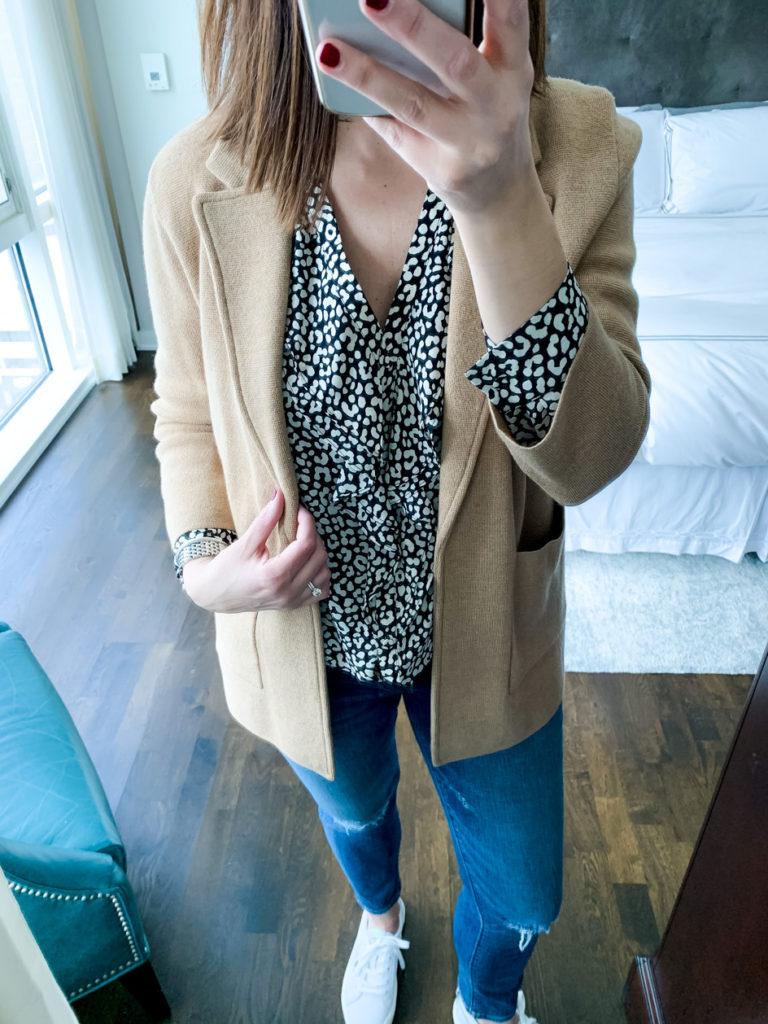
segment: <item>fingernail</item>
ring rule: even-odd
[[[337,48],[331,43],[325,43],[319,55],[319,62],[330,68],[336,68],[340,61],[340,54]]]
[[[387,7],[389,0],[365,0],[366,6],[373,9],[378,11],[382,10]]]
[[[278,489],[276,487],[272,496],[271,501],[274,501],[277,497],[278,493]]]

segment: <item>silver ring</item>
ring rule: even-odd
[[[311,592],[314,597],[320,597],[322,594],[322,590],[316,586],[314,584],[312,581],[309,581],[307,585]]]

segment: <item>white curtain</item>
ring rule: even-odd
[[[84,72],[80,35],[73,0],[4,0],[13,39],[19,58],[49,178],[53,203],[63,231],[65,256],[70,283],[73,288],[73,314],[77,350],[83,346],[90,354],[97,380],[119,380],[136,359],[131,332],[135,319],[112,217],[91,116],[87,78]]]
[[[77,1019],[51,972],[46,961],[29,928],[15,898],[8,887],[6,877],[0,868],[0,1021],[5,1024],[77,1024]]]

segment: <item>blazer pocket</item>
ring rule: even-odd
[[[256,642],[258,612],[242,612],[238,613],[215,613],[215,647],[219,659],[225,691],[230,678],[261,689],[263,685]]]
[[[563,558],[564,540],[564,508],[558,504],[554,522],[554,533],[540,548],[517,552],[515,561],[513,587],[514,600],[513,643],[511,662],[510,688],[514,688],[522,679],[528,670],[543,656],[562,634],[565,620],[564,566]]]

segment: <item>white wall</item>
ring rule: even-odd
[[[67,1002],[64,993],[57,983],[26,921],[4,873],[0,868],[0,1019],[5,1024],[28,1024],[31,1020],[39,1024],[77,1024],[77,1019]]]
[[[94,0],[101,32],[136,208],[141,211],[147,174],[153,158],[167,140],[187,124],[204,113],[205,103],[199,68],[199,49],[195,0]],[[140,57],[141,52],[163,52],[167,54],[171,89],[167,92],[148,92],[144,87]]]
[[[140,328],[138,348],[155,348],[143,270],[140,225],[147,176],[154,156],[173,135],[205,112],[206,106],[200,72],[196,0],[76,0],[93,89],[113,183]],[[166,53],[171,87],[167,92],[148,92],[144,86],[140,53]]]

